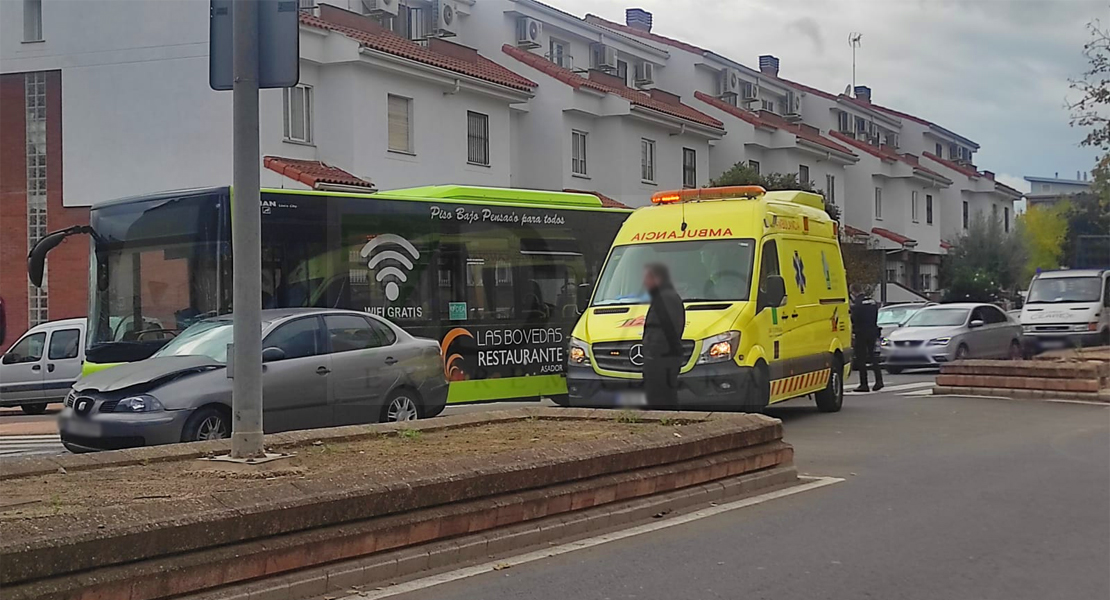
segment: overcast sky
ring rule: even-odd
[[[851,51],[846,40],[850,31],[862,32],[862,46],[857,52],[857,84],[871,86],[874,102],[935,122],[981,144],[976,166],[996,172],[1002,181],[1027,192],[1024,175],[1075,177],[1077,170],[1090,171],[1096,152],[1077,146],[1084,132],[1069,126],[1065,100],[1069,95],[1068,78],[1080,75],[1087,66],[1080,51],[1089,38],[1085,25],[1095,17],[1110,25],[1110,0],[638,0],[549,0],[553,5],[582,17],[589,12],[622,23],[626,6],[639,6],[654,14],[654,32],[688,41],[758,69],[759,54],[774,54],[781,59],[780,75],[836,94],[851,82]]]

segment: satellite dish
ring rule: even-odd
[[[844,91],[844,95],[849,96],[850,96],[852,91],[852,87],[851,84],[848,84],[845,89]]]

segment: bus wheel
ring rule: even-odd
[[[568,407],[570,403],[569,398],[569,394],[559,394],[548,397],[552,402],[558,406],[563,407]]]
[[[830,376],[826,388],[816,393],[815,396],[816,404],[819,411],[828,413],[841,411],[843,400],[843,370],[840,358],[834,358],[830,372]]]
[[[47,410],[47,403],[34,403],[32,404],[24,404],[20,405],[21,410],[26,414],[31,415],[41,415]]]

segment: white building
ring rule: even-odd
[[[1029,183],[1032,191],[1024,196],[1030,206],[1043,205],[1051,205],[1068,196],[1090,191],[1091,185],[1086,173],[1077,173],[1076,180],[1058,178],[1058,173],[1053,177],[1027,176],[1023,178]]]

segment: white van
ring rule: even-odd
[[[1110,270],[1069,270],[1042,272],[1036,275],[1031,282],[1020,317],[1027,349],[1036,352],[1056,348],[1110,343]]]
[[[75,318],[44,323],[32,328],[16,341],[0,359],[0,406],[20,406],[26,414],[42,414],[50,403],[63,401],[70,388],[81,375],[85,352],[86,318]]]

